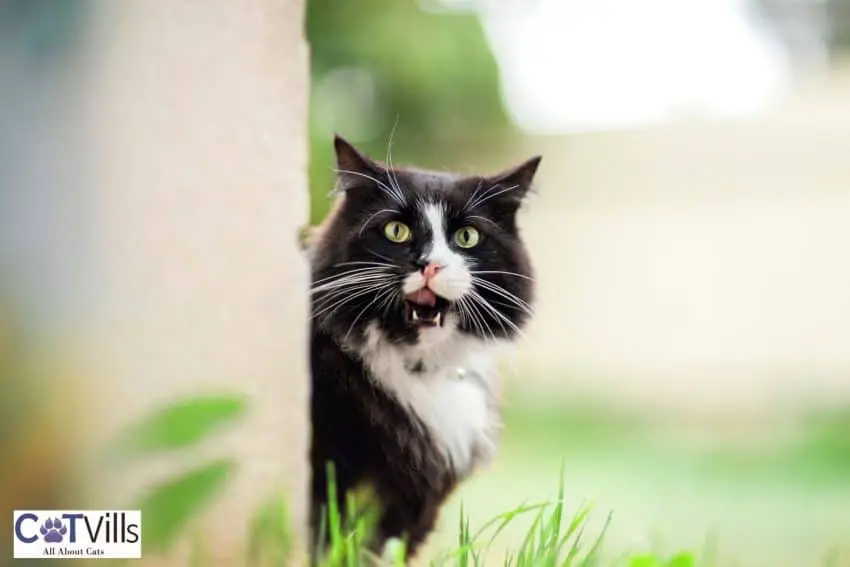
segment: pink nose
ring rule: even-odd
[[[423,270],[423,274],[426,280],[427,281],[433,278],[439,271],[443,269],[442,265],[432,263],[427,265]]]

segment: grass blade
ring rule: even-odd
[[[106,454],[111,460],[120,462],[187,448],[197,445],[210,436],[242,417],[246,413],[247,403],[243,397],[229,395],[217,395],[181,401],[156,411],[139,422],[127,428],[107,449]]]
[[[612,520],[613,512],[609,512],[604,525],[599,535],[587,555],[582,562],[582,567],[592,567],[596,565],[598,561],[597,553]]]
[[[143,552],[152,553],[168,551],[173,543],[179,538],[188,522],[213,500],[217,493],[221,491],[236,469],[235,463],[228,459],[223,459],[196,469],[153,487],[139,502],[136,507],[142,512],[144,527]]]

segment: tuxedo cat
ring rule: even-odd
[[[533,287],[532,266],[517,227],[516,214],[528,192],[541,158],[535,157],[497,176],[479,176],[394,167],[368,158],[339,136],[335,137],[338,203],[311,242],[312,289],[311,356],[312,469],[311,522],[315,537],[328,502],[327,461],[333,462],[339,509],[345,509],[345,492],[367,485],[377,498],[380,514],[371,547],[378,551],[389,537],[406,538],[409,555],[415,553],[435,525],[439,509],[459,481],[493,458],[499,424],[494,354],[517,339],[531,312]]]

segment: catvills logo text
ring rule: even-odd
[[[90,559],[141,558],[141,512],[137,510],[123,511],[100,511],[66,510],[62,511],[32,510],[21,510],[13,513],[13,558],[27,558],[60,559],[83,558]]]

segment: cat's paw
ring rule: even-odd
[[[406,547],[404,543],[401,539],[393,537],[387,540],[384,544],[381,555],[383,565],[397,565],[406,563]]]

